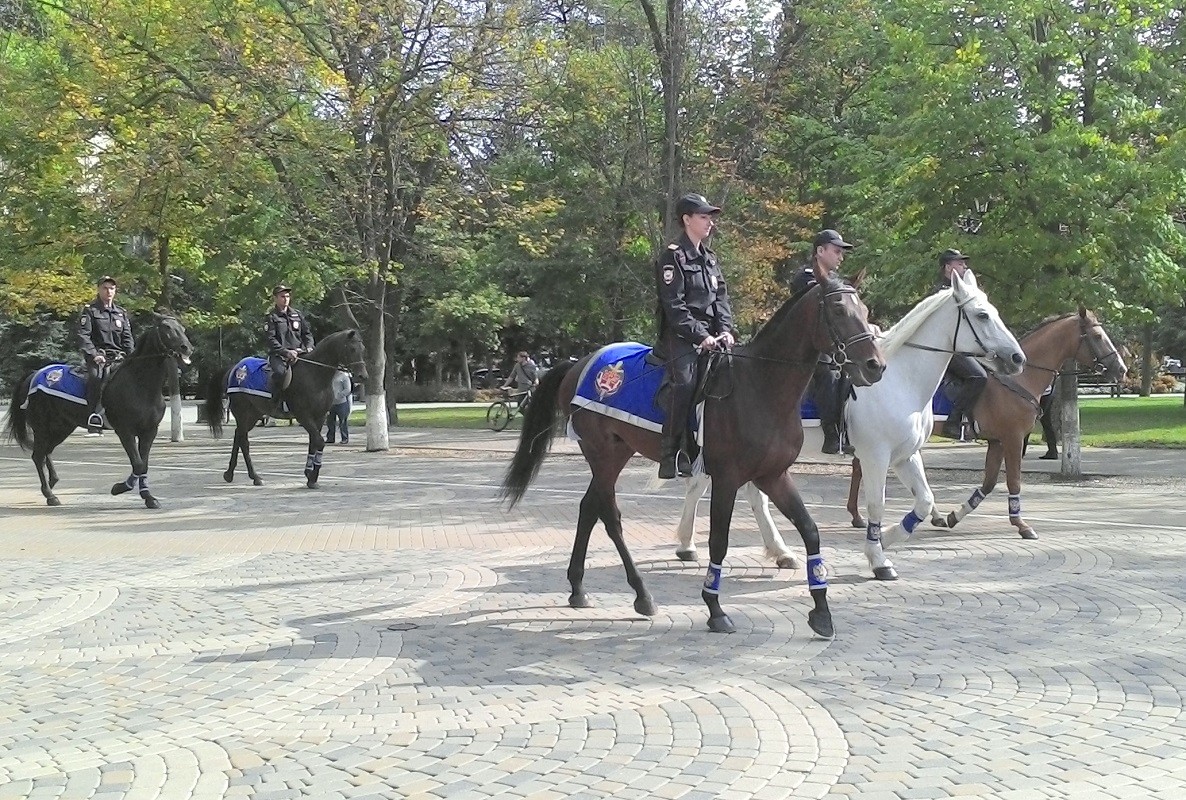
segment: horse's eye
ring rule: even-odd
[[[988,321],[990,318],[990,314],[986,311],[980,311],[977,315],[981,321]]]

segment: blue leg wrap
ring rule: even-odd
[[[880,542],[881,538],[881,523],[869,521],[867,524],[866,540],[870,542]]]
[[[313,455],[313,465],[320,467],[323,462],[323,451],[319,451]]]
[[[822,554],[809,555],[807,559],[807,574],[809,590],[826,589],[828,585],[827,580],[827,571]]]
[[[1020,494],[1010,494],[1008,497],[1008,509],[1010,518],[1019,518],[1021,515],[1021,498]]]
[[[903,518],[901,525],[908,535],[912,534],[916,527],[921,522],[921,518],[912,510]]]
[[[314,454],[311,453],[307,455],[305,470],[307,471],[312,469],[314,465]]]
[[[976,509],[985,498],[985,495],[979,487],[973,491],[967,503],[968,507],[973,510]]]
[[[708,567],[704,583],[704,591],[710,594],[720,594],[720,589],[723,569],[721,565],[710,563]]]

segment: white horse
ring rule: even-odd
[[[955,352],[985,359],[999,372],[1015,375],[1025,365],[1024,353],[969,271],[963,278],[954,274],[952,286],[924,299],[878,341],[888,365],[882,381],[872,387],[858,387],[845,409],[849,440],[866,476],[864,487],[867,514],[865,550],[876,579],[893,580],[898,577],[882,548],[908,538],[918,523],[930,516],[935,500],[927,482],[920,452],[933,427],[931,401]],[[914,497],[914,507],[901,522],[881,532],[887,470],[891,468]],[[698,500],[710,481],[706,475],[691,479],[679,532],[680,544],[676,555],[685,561],[696,558],[691,521]],[[767,503],[758,490],[747,487],[768,554],[779,561],[779,567],[794,567],[778,558],[787,549],[770,517]]]

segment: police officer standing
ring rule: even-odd
[[[829,355],[821,353],[813,375],[811,390],[819,414],[824,439],[821,451],[826,454],[838,454],[841,449],[842,416],[844,396],[847,390],[840,368]],[[795,275],[791,286],[793,295],[799,295],[838,270],[846,255],[855,246],[844,241],[840,233],[833,229],[825,229],[816,234],[812,242],[812,255],[807,265]]]
[[[268,346],[269,386],[273,399],[278,402],[290,368],[300,355],[312,351],[314,343],[311,332],[302,313],[291,307],[291,288],[281,283],[273,288],[274,307],[270,311],[265,322],[265,332]]]
[[[956,439],[962,439],[963,429],[962,423],[965,418],[971,420],[971,410],[987,381],[987,371],[978,359],[968,355],[954,354],[951,360],[946,375],[949,382],[947,393],[953,404],[953,408],[942,428],[943,435]],[[941,277],[934,290],[950,288],[953,272],[962,276],[968,269],[968,257],[955,248],[942,251],[939,260]]]
[[[124,309],[116,304],[114,300],[119,285],[112,276],[103,276],[97,282],[97,298],[83,308],[78,328],[79,345],[87,367],[86,397],[89,414],[87,424],[88,434],[100,434],[103,426],[101,401],[102,387],[113,361],[119,361],[134,350],[134,342],[130,320]]]
[[[691,474],[691,463],[680,443],[686,430],[694,386],[696,361],[698,352],[730,347],[734,344],[732,312],[724,277],[715,254],[705,244],[713,229],[720,208],[712,205],[700,194],[686,194],[678,199],[675,208],[682,230],[680,236],[664,250],[656,265],[659,335],[654,354],[665,361],[670,394],[660,447],[659,478],[668,479]]]

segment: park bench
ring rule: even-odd
[[[1078,388],[1080,393],[1086,394],[1107,391],[1110,397],[1119,397],[1121,393],[1120,386],[1117,382],[1109,380],[1105,375],[1092,373],[1082,373],[1078,375]]]

